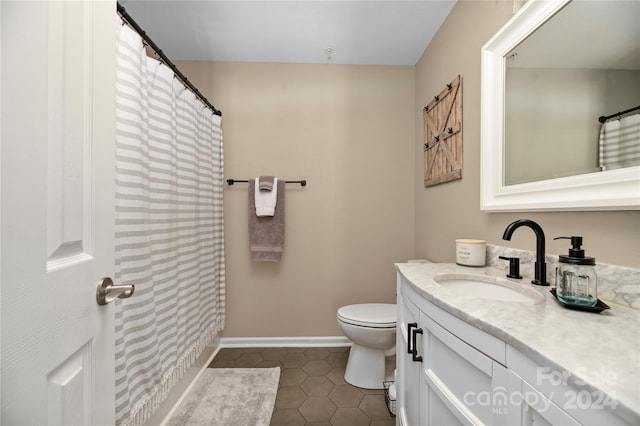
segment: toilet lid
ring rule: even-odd
[[[397,316],[395,304],[389,304],[374,303],[370,304],[357,304],[345,306],[338,309],[338,318],[342,321],[354,325],[377,328],[392,328],[396,326],[396,320]]]

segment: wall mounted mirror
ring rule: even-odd
[[[632,148],[635,153],[614,166],[601,163],[600,116],[615,116],[610,120],[617,120],[617,113],[640,106],[640,2],[625,1],[530,0],[482,49],[481,158],[481,209],[485,211],[604,210],[640,209],[640,147]],[[623,115],[638,119],[635,134],[640,145],[640,109]]]

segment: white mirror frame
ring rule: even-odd
[[[504,184],[504,119],[505,79],[506,75],[505,58],[508,53],[571,0],[529,0],[525,6],[493,37],[483,46],[481,54],[482,67],[481,98],[481,184],[480,190],[481,210],[490,212],[511,211],[535,211],[558,210],[576,211],[597,210],[640,210],[640,166],[506,186]]]

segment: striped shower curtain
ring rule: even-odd
[[[223,215],[223,157],[220,119],[177,80],[167,66],[147,56],[140,35],[119,21],[117,28],[116,133],[116,281],[136,286],[134,297],[116,301],[116,420],[118,425],[140,425],[148,419],[189,367],[224,326],[225,294]]]
[[[601,170],[611,170],[626,167],[640,166],[640,112],[633,115],[604,122],[601,128],[599,144],[599,152],[600,166]]]

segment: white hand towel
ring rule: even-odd
[[[274,183],[273,187],[271,191],[260,191],[259,186],[259,178],[256,178],[255,181],[255,192],[254,192],[256,212],[256,216],[260,217],[265,216],[274,216],[275,212],[276,205],[277,199],[277,178],[274,178]]]

